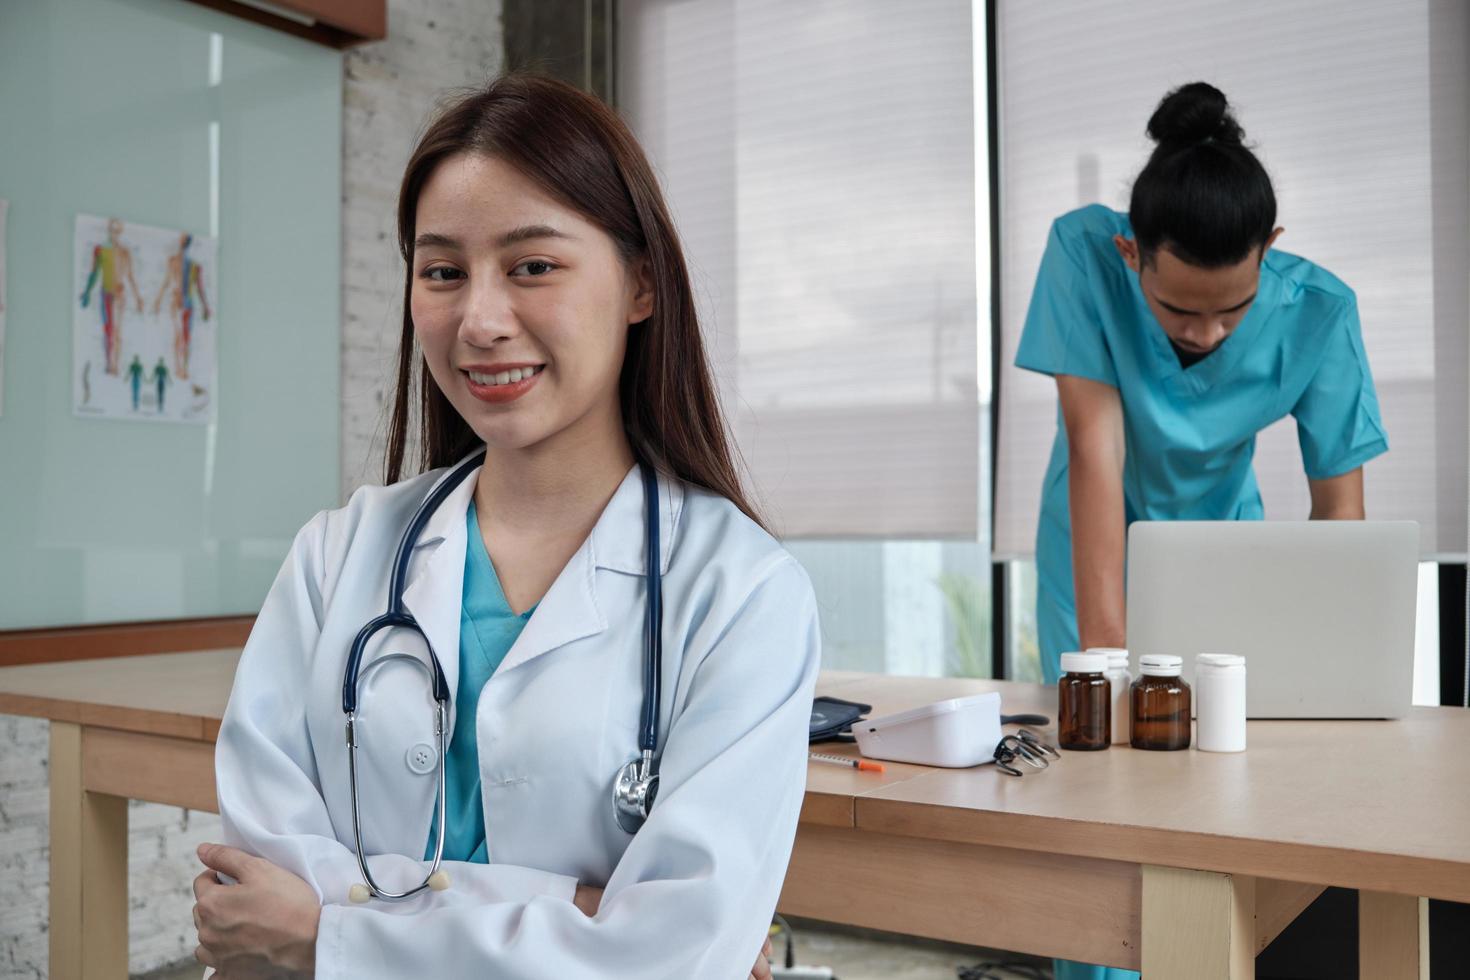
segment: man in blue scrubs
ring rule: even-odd
[[[1133,188],[1128,215],[1095,205],[1064,215],[1051,228],[1015,364],[1057,378],[1060,422],[1044,484],[1037,540],[1039,646],[1045,679],[1056,681],[1062,651],[1126,646],[1124,571],[1126,526],[1134,520],[1244,520],[1264,517],[1252,463],[1256,433],[1289,413],[1296,419],[1314,519],[1361,519],[1364,515],[1362,465],[1388,448],[1362,340],[1355,295],[1344,283],[1310,261],[1270,248],[1280,234],[1272,185],[1217,88],[1194,82],[1167,95],[1147,128],[1158,145]],[[1137,978],[1133,972],[1058,962],[1058,978]]]

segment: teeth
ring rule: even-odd
[[[518,368],[492,374],[483,373],[472,371],[467,372],[472,381],[477,384],[489,386],[494,386],[517,382],[532,376],[540,371],[541,366],[529,368]]]

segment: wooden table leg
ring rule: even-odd
[[[1143,977],[1188,978],[1192,980],[1250,980],[1254,977],[1255,931],[1255,878],[1244,876],[1144,865],[1142,869],[1142,921],[1141,956]]]
[[[1427,898],[1375,892],[1361,891],[1359,895],[1359,977],[1377,980],[1429,980],[1429,943],[1428,902]]]
[[[50,975],[53,980],[97,980],[127,976],[127,802],[124,798],[86,792],[82,784],[82,727],[75,723],[53,721],[50,726]]]

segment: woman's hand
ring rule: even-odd
[[[578,883],[572,903],[588,917],[595,917],[603,894],[603,889]],[[768,936],[750,971],[750,980],[771,980],[771,971],[769,960],[772,950],[771,942]]]
[[[752,967],[749,980],[771,980],[772,973],[769,959],[772,954],[772,947],[771,940],[767,936],[761,951]]]
[[[194,879],[195,904],[193,916],[200,943],[195,952],[197,961],[216,970],[219,980],[252,980],[256,978],[310,978],[314,976],[315,948],[321,909],[315,891],[304,880],[264,859],[225,845],[201,844],[196,853],[207,869]],[[226,885],[217,880],[216,871],[233,877],[239,884]]]
[[[573,903],[583,914],[590,918],[596,915],[603,893],[603,889],[578,883],[576,887]]]

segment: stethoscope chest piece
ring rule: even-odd
[[[652,767],[652,752],[644,751],[639,759],[631,761],[620,769],[615,779],[613,789],[613,801],[616,818],[621,829],[630,834],[634,834],[641,828],[654,801],[658,786],[658,774],[650,771]]]

